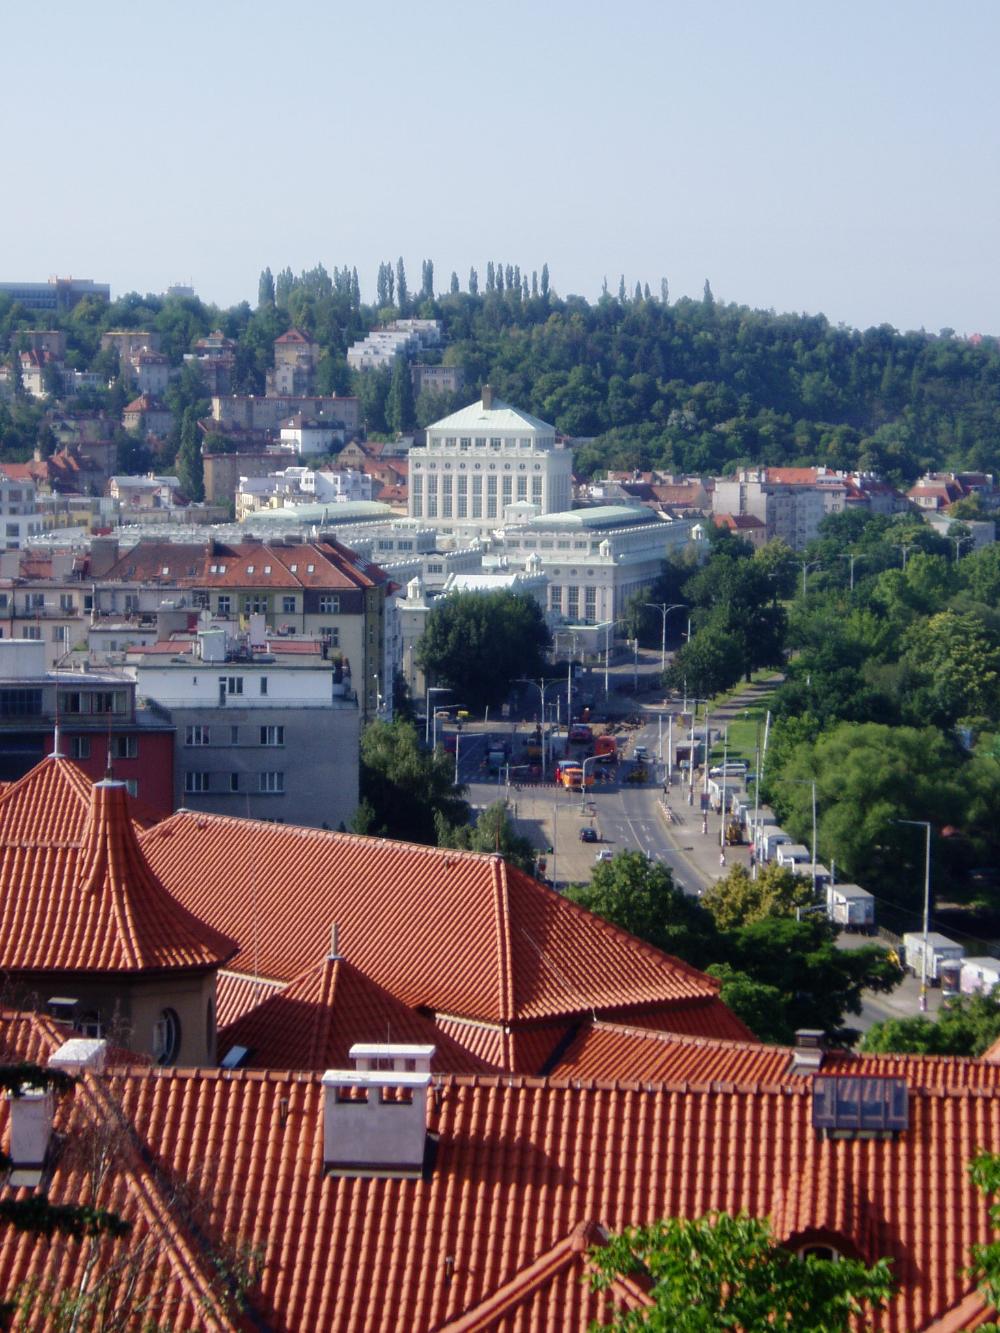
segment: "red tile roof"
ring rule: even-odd
[[[819,473],[816,467],[783,467],[769,467],[765,470],[766,482],[799,485],[810,485],[816,483]]]
[[[221,969],[217,974],[216,989],[217,1027],[219,1031],[285,988],[286,983],[270,980],[256,976]]]
[[[715,1208],[771,1218],[779,1234],[793,1240],[828,1234],[844,1252],[891,1259],[899,1290],[886,1311],[866,1325],[883,1333],[913,1333],[957,1310],[971,1319],[970,1245],[992,1238],[986,1204],[970,1183],[965,1164],[979,1149],[1000,1150],[1000,1097],[976,1092],[910,1092],[909,1126],[893,1139],[824,1139],[811,1126],[811,1090],[679,1085],[637,1086],[483,1077],[435,1077],[427,1109],[428,1128],[438,1137],[434,1167],[424,1179],[329,1177],[323,1170],[322,1089],[318,1076],[138,1069],[87,1082],[57,1110],[57,1126],[71,1144],[107,1086],[136,1136],[136,1151],[128,1135],[100,1196],[137,1225],[118,1255],[149,1234],[161,1241],[150,1262],[154,1312],[179,1330],[205,1326],[196,1295],[210,1288],[210,1244],[261,1249],[260,1281],[250,1292],[252,1321],[280,1330],[426,1331],[488,1329],[583,1333],[596,1308],[580,1282],[594,1222],[612,1230],[666,1216],[700,1216]],[[30,1274],[70,1286],[82,1276],[86,1247],[4,1233],[0,1239],[0,1288],[7,1292]],[[86,1184],[82,1169],[64,1149],[48,1194],[55,1203],[78,1200]],[[190,1227],[166,1185],[174,1173],[192,1180],[199,1227]],[[641,1291],[617,1291],[624,1305],[642,1300]],[[0,1101],[0,1131],[10,1112]]]
[[[552,1019],[599,1009],[642,1008],[717,998],[718,983],[594,916],[495,857],[351,835],[180,811],[143,836],[143,849],[157,874],[186,906],[241,942],[237,970],[245,970],[252,950],[260,973],[290,981],[324,951],[330,921],[339,922],[344,949],[355,965],[405,1003],[455,1017],[495,1023]]]
[[[151,873],[138,845],[124,784],[108,781],[91,786],[76,767],[63,760],[48,759],[0,797],[0,969],[23,973],[47,972],[181,970],[212,968],[234,952],[233,943],[182,908]]]
[[[343,958],[326,958],[292,983],[226,1027],[220,1026],[218,1043],[220,1057],[233,1045],[249,1049],[248,1067],[323,1071],[330,1068],[348,1068],[350,1047],[357,1042],[399,1042],[437,1046],[432,1068],[439,1072],[466,1073],[481,1071],[485,1066],[462,1047],[437,1030],[434,1023],[400,1002]]]

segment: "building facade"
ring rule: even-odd
[[[408,515],[444,533],[467,537],[484,536],[502,526],[505,510],[514,503],[530,504],[539,515],[568,511],[572,502],[572,452],[556,443],[554,427],[493,397],[492,388],[484,386],[482,400],[427,427],[425,447],[410,449]]]

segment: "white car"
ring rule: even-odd
[[[641,760],[646,760],[648,757],[648,750],[646,746],[641,744],[633,746],[633,758],[638,761]]]
[[[613,858],[613,852],[608,848],[603,848],[596,853],[595,859],[595,863],[610,862]]]

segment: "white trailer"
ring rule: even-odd
[[[963,959],[960,974],[960,991],[964,994],[980,993],[989,994],[1000,984],[1000,959],[989,956],[977,956]]]
[[[797,869],[811,865],[811,851],[802,844],[797,844],[793,842],[778,844],[776,851],[776,859],[779,865]]]
[[[929,932],[927,936],[927,956],[926,973],[928,981],[935,985],[939,982],[942,970],[949,964],[960,965],[964,955],[964,948],[939,932]],[[923,978],[924,935],[922,931],[904,933],[903,944],[906,967],[918,978]]]
[[[826,893],[827,897],[828,914],[831,921],[848,931],[859,931],[870,933],[875,929],[875,904],[872,894],[856,884],[827,885]]]
[[[757,842],[757,854],[762,861],[770,861],[775,859],[778,847],[783,844],[790,844],[792,840],[791,836],[778,826],[771,826],[763,829],[759,832]]]

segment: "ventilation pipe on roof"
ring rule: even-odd
[[[793,1075],[804,1075],[815,1074],[821,1067],[825,1051],[825,1035],[821,1029],[798,1029],[795,1033],[795,1040],[788,1072]]]
[[[426,1127],[426,1106],[433,1046],[379,1045],[354,1045],[349,1053],[356,1066],[351,1070],[330,1070],[323,1075],[324,1105],[324,1168],[331,1175],[352,1177],[412,1177],[422,1175],[428,1162],[429,1138]]]

